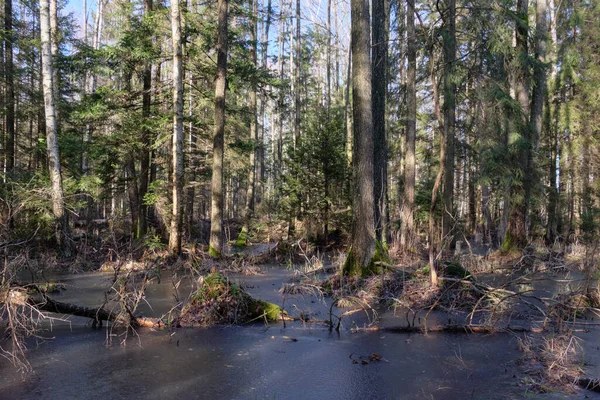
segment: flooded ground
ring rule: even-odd
[[[576,395],[528,393],[522,384],[523,374],[519,365],[518,335],[502,334],[404,334],[381,332],[352,332],[349,328],[368,325],[370,318],[364,312],[345,318],[340,333],[330,332],[323,324],[281,323],[266,325],[258,323],[235,327],[164,330],[141,329],[138,337],[128,338],[126,347],[119,345],[121,337],[105,329],[92,330],[87,319],[72,317],[70,323],[60,322],[42,335],[52,339],[30,341],[28,355],[36,374],[25,380],[6,363],[0,364],[0,399],[109,399],[132,398],[155,399],[180,398],[251,399],[497,399],[542,398],[590,398],[596,394],[582,392]],[[290,280],[293,272],[277,266],[266,266],[264,275],[231,277],[245,285],[253,296],[285,306],[292,313],[296,310],[308,311],[316,319],[329,319],[329,301],[310,296],[284,296],[279,293],[282,283]],[[91,306],[101,305],[111,281],[111,274],[90,273],[59,277],[67,289],[54,297],[58,300]],[[160,316],[167,312],[191,290],[193,282],[178,275],[167,275],[147,289],[145,303],[139,309],[147,316]],[[594,331],[582,334],[588,371],[595,374],[600,358],[599,335]],[[406,316],[381,309],[380,324],[390,326],[403,324]]]

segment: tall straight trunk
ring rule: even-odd
[[[531,139],[529,119],[529,68],[526,60],[528,56],[528,0],[517,0],[516,40],[517,71],[514,82],[516,98],[521,107],[521,116],[518,121],[518,125],[524,144],[520,150],[519,158],[521,171],[524,178],[512,188],[512,199],[523,199],[517,202],[513,201],[511,216],[508,222],[508,228],[503,247],[507,249],[514,246],[520,248],[526,245],[527,241],[528,221],[531,191],[531,184],[532,172],[530,167],[531,159]]]
[[[250,90],[250,111],[251,115],[250,128],[250,140],[253,145],[249,160],[248,187],[244,214],[244,225],[239,239],[245,243],[247,234],[249,231],[251,218],[254,210],[255,198],[255,182],[261,178],[257,176],[256,159],[259,144],[258,139],[257,108],[257,95],[256,84],[253,83]],[[257,30],[255,17],[257,13],[257,0],[251,0],[250,8],[254,11],[250,17],[250,37],[251,41],[250,50],[250,58],[255,68],[258,67],[257,62]]]
[[[348,166],[352,166],[352,151],[353,135],[352,104],[351,100],[352,72],[352,48],[350,44],[348,51],[348,57],[345,92],[345,105],[344,109],[345,117],[345,150]]]
[[[131,231],[131,237],[134,238],[139,230],[140,208],[140,199],[137,182],[137,175],[135,165],[135,160],[132,154],[126,155],[125,168],[127,187],[127,192],[132,224]]]
[[[373,127],[371,90],[370,27],[369,0],[351,0],[351,27],[352,71],[354,135],[353,168],[354,176],[351,250],[343,270],[345,275],[354,275],[372,272],[374,254],[376,250],[373,179]]]
[[[547,25],[546,21],[547,5],[546,0],[536,0],[536,29],[534,39],[534,47],[536,63],[534,64],[533,75],[533,80],[534,84],[532,93],[530,122],[531,120],[531,129],[532,147],[534,152],[538,151],[542,129],[543,117],[543,107],[546,90],[546,69],[544,64],[546,61],[546,47]]]
[[[211,187],[212,191],[211,196],[211,228],[209,244],[209,252],[211,256],[219,257],[223,250],[223,232],[222,230],[224,198],[223,193],[223,173],[225,114],[226,78],[227,60],[228,10],[228,0],[218,0],[218,8],[217,71],[215,83],[215,105],[214,124],[213,149],[213,162]]]
[[[183,217],[184,204],[183,199],[183,180],[184,176],[183,143],[183,79],[182,56],[181,23],[179,0],[171,0],[171,14],[173,57],[173,102],[174,112],[173,127],[172,150],[173,177],[172,194],[172,215],[169,239],[169,248],[172,253],[181,254]],[[148,173],[147,168],[145,173]]]
[[[326,28],[327,32],[326,71],[326,108],[329,109],[331,102],[331,52],[332,54],[331,39],[332,35],[331,28],[331,16],[332,0],[327,0],[327,19]]]
[[[430,271],[430,281],[433,286],[438,286],[438,279],[436,261],[436,245],[435,222],[435,212],[439,198],[439,192],[442,185],[442,181],[445,171],[446,146],[444,145],[445,129],[442,122],[442,118],[440,106],[440,98],[435,73],[435,57],[433,44],[429,44],[430,50],[429,56],[430,60],[430,77],[433,93],[434,107],[434,111],[440,135],[440,152],[438,172],[433,187],[428,219],[428,237],[429,247],[428,251]]]
[[[374,203],[376,236],[380,242],[386,242],[387,238],[384,232],[387,225],[387,152],[386,119],[387,75],[387,67],[389,7],[389,0],[374,0],[372,4],[373,8],[372,29],[373,46],[372,53],[372,104],[374,161],[373,165],[374,175],[373,180],[375,204]]]
[[[142,146],[140,158],[140,172],[138,177],[139,183],[139,196],[143,200],[148,191],[150,170],[151,134],[146,123],[142,130]],[[145,62],[143,72],[142,110],[142,118],[147,121],[150,117],[151,111],[152,77],[152,67],[151,62]],[[144,201],[141,201],[139,225],[137,235],[138,238],[143,237],[147,231],[148,208]],[[147,19],[153,8],[153,0],[144,0],[144,12]]]
[[[335,61],[334,78],[334,91],[337,97],[339,91],[340,69],[340,59],[339,48],[338,31],[339,33],[338,24],[338,2],[333,0],[333,10],[334,32],[335,41],[334,46]]]
[[[14,34],[12,26],[12,0],[4,0],[4,24],[5,34],[4,47],[5,64],[4,66],[6,90],[5,94],[6,116],[6,171],[11,173],[14,168],[15,164],[15,99],[13,61],[13,46]]]
[[[551,40],[550,53],[550,72],[549,81],[552,89],[547,92],[546,100],[547,104],[545,123],[545,131],[549,137],[550,147],[550,156],[548,169],[549,175],[548,215],[546,234],[546,243],[553,244],[558,235],[558,217],[557,213],[559,197],[557,182],[558,145],[556,124],[552,123],[553,114],[557,115],[558,103],[558,96],[556,70],[557,72],[556,61],[557,29],[555,6],[554,0],[550,0],[549,6],[550,14],[550,36]]]
[[[188,99],[188,116],[190,120],[188,124],[189,128],[188,133],[188,169],[186,177],[188,182],[185,215],[187,222],[187,231],[190,237],[193,233],[194,216],[195,192],[196,194],[194,183],[196,176],[197,162],[196,149],[197,137],[194,131],[194,124],[192,121],[194,110],[194,98],[192,93],[192,89],[196,83],[196,79],[190,70],[188,84],[189,84]]]
[[[454,174],[455,152],[454,148],[455,136],[455,116],[456,100],[455,96],[456,86],[454,78],[454,74],[456,61],[456,30],[455,26],[456,8],[456,0],[448,0],[447,5],[445,19],[443,55],[444,53],[444,102],[443,106],[444,116],[444,137],[445,141],[444,182],[443,239],[446,243],[446,247],[450,248],[453,241],[454,227]]]
[[[531,104],[529,125],[530,133],[530,145],[528,157],[526,188],[529,193],[527,197],[531,216],[528,223],[529,230],[533,232],[533,225],[540,220],[539,215],[539,207],[535,211],[531,205],[531,197],[541,189],[538,175],[535,170],[535,162],[534,158],[539,150],[543,126],[543,108],[546,96],[546,48],[547,24],[546,20],[547,8],[547,0],[536,0],[536,29],[534,37],[534,51],[535,61],[533,69],[533,85],[531,99]]]
[[[414,19],[415,19],[415,0],[407,0],[407,16],[406,20],[407,34],[407,57],[408,61],[406,91],[407,104],[406,137],[404,176],[404,184],[401,219],[401,246],[407,250],[412,249],[414,245],[414,214],[415,200],[416,162],[415,156],[416,144],[416,39]]]
[[[103,25],[102,24],[103,20],[104,0],[100,0],[97,7],[95,20],[92,33],[92,48],[97,51],[99,48],[102,32]],[[82,155],[82,172],[86,177],[89,173],[89,160],[88,147],[92,140],[93,130],[93,125],[89,122],[86,127],[83,140],[84,148]],[[86,76],[85,89],[88,94],[93,94],[96,90],[96,76],[93,71],[90,76]],[[88,41],[87,26],[87,13],[86,11],[84,18],[85,23],[84,38],[86,45]]]
[[[283,88],[279,89],[277,102],[278,114],[276,155],[274,155],[275,160],[274,181],[274,187],[276,187],[276,182],[279,178],[283,165],[283,125],[284,115],[283,111],[285,95]],[[283,55],[285,51],[285,36],[284,32],[285,23],[283,7],[281,7],[279,16],[278,59],[277,57],[278,67],[278,73],[279,79],[283,79],[284,73]]]
[[[40,0],[40,22],[41,42],[42,74],[46,130],[47,152],[48,163],[51,185],[52,208],[54,217],[56,241],[62,257],[68,258],[72,256],[67,213],[65,208],[58,141],[55,97],[54,90],[54,64],[52,54],[51,23],[52,17],[50,11],[50,0]]]
[[[59,39],[58,34],[58,11],[57,0],[50,0],[49,12],[50,16],[50,25],[51,47],[51,52],[54,65],[53,68],[53,92],[55,99],[57,125],[57,129],[60,130],[60,84],[57,65],[58,47],[59,49],[58,42]]]
[[[300,77],[301,71],[300,67],[301,63],[301,15],[300,0],[296,0],[296,35],[295,33],[296,41],[296,47],[295,51],[296,53],[294,69],[295,88],[294,101],[294,113],[295,117],[294,128],[294,136],[293,140],[295,148],[296,143],[300,136],[300,123],[301,119],[300,102]]]
[[[263,95],[260,102],[260,132],[257,150],[257,175],[255,195],[255,204],[257,205],[261,203],[264,191],[263,183],[266,179],[265,154],[266,149],[265,144],[266,120],[265,113],[267,102],[267,97]],[[266,70],[268,66],[268,47],[272,10],[272,1],[268,0],[266,11],[266,20],[264,24],[264,35],[261,47],[261,65],[264,70]]]

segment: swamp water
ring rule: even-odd
[[[428,335],[381,332],[351,332],[348,328],[368,322],[366,316],[359,314],[345,319],[340,333],[331,332],[320,324],[278,323],[267,326],[257,323],[242,326],[165,330],[140,329],[138,337],[129,337],[126,346],[119,346],[120,337],[113,337],[112,346],[107,346],[107,329],[92,330],[87,319],[72,317],[69,324],[60,321],[42,335],[50,340],[29,341],[28,356],[36,374],[24,380],[5,361],[0,366],[0,399],[173,399],[462,399],[579,398],[589,398],[593,393],[582,393],[573,397],[560,394],[530,394],[519,383],[523,376],[519,371],[518,337],[505,334],[494,335],[433,333]],[[57,300],[92,306],[101,304],[111,278],[110,274],[89,273],[59,277],[68,289],[55,296]],[[234,277],[247,285],[249,294],[281,305],[283,296],[278,292],[283,282],[288,282],[292,273],[282,268],[268,267],[265,275]],[[161,316],[174,306],[173,279],[164,276],[160,284],[151,284],[146,293],[147,304],[139,309],[147,316]],[[297,295],[287,295],[285,305],[286,310],[309,310],[317,319],[328,319],[329,306],[318,299]],[[386,324],[401,325],[405,318],[386,311],[380,316]],[[185,280],[178,289],[180,298],[185,298],[192,284]]]

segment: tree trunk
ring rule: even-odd
[[[455,134],[455,115],[456,99],[455,97],[456,87],[454,75],[456,60],[456,37],[455,28],[456,0],[448,0],[445,19],[443,55],[444,53],[444,102],[443,106],[444,114],[444,137],[445,141],[444,182],[443,239],[448,250],[452,245],[455,227],[454,212],[454,172],[455,152],[454,148]]]
[[[249,160],[248,185],[244,215],[244,224],[238,240],[239,245],[245,244],[250,227],[250,222],[253,215],[255,202],[255,182],[260,179],[257,173],[256,161],[259,143],[258,138],[257,109],[257,96],[256,83],[252,83],[250,91],[250,112],[251,116],[250,127],[250,140],[252,144],[252,149]],[[255,68],[257,68],[257,29],[254,16],[257,14],[257,0],[251,0],[250,7],[253,11],[250,20],[250,58]]]
[[[546,61],[546,44],[547,26],[546,19],[547,5],[546,0],[536,0],[536,28],[534,40],[535,57],[536,61],[534,64],[533,75],[533,80],[534,84],[533,88],[531,104],[531,114],[530,118],[531,122],[532,146],[534,153],[538,151],[542,128],[543,116],[543,107],[546,90],[546,68],[544,64]]]
[[[372,54],[372,104],[373,126],[373,140],[374,154],[373,163],[374,177],[373,181],[375,202],[374,207],[375,217],[376,237],[378,241],[384,243],[388,240],[383,233],[387,224],[386,216],[387,212],[387,148],[386,125],[387,70],[387,68],[389,5],[388,0],[374,0],[372,5],[373,9],[372,28],[373,45]]]
[[[15,164],[15,97],[13,69],[13,46],[14,34],[12,26],[12,0],[5,0],[4,5],[4,33],[5,37],[4,42],[5,49],[4,53],[5,59],[4,67],[6,88],[5,96],[6,108],[6,169],[9,173],[13,171]]]
[[[407,0],[407,56],[408,62],[406,91],[407,103],[406,140],[404,175],[404,185],[402,206],[401,237],[401,245],[404,250],[413,250],[415,237],[414,226],[415,190],[416,170],[415,168],[416,162],[415,156],[416,144],[416,38],[414,21],[415,17],[415,0]]]
[[[223,251],[223,232],[222,230],[224,198],[223,193],[223,173],[225,114],[226,78],[227,60],[228,10],[228,0],[218,0],[218,18],[217,59],[217,72],[215,84],[215,104],[213,150],[213,159],[212,180],[211,187],[212,191],[211,198],[211,228],[209,244],[209,252],[211,256],[219,257]]]
[[[355,275],[369,273],[373,267],[373,258],[376,248],[374,212],[373,167],[373,128],[371,91],[370,30],[369,0],[351,0],[351,37],[352,59],[352,93],[353,101],[354,137],[353,168],[354,176],[352,225],[353,229],[351,249],[343,270],[345,275]]]
[[[54,217],[56,241],[62,257],[67,258],[72,257],[72,251],[69,234],[68,220],[64,200],[57,129],[56,107],[55,103],[54,66],[52,54],[51,25],[50,0],[40,0],[40,9],[41,52],[42,60],[42,73],[46,130],[47,154],[51,186],[52,208]]]
[[[140,217],[137,235],[138,238],[142,238],[146,234],[148,226],[148,208],[143,200],[148,191],[150,170],[150,161],[151,133],[146,124],[142,130],[142,146],[140,158],[140,172],[138,177],[139,185],[139,195],[141,199],[140,208]],[[145,62],[143,72],[142,110],[142,118],[147,121],[150,117],[151,111],[152,77],[152,66],[150,62]],[[153,8],[153,0],[144,0],[144,12],[147,19],[151,13]]]
[[[326,48],[327,46],[326,55],[326,100],[325,105],[326,109],[329,109],[331,105],[331,55],[332,51],[331,40],[332,35],[331,26],[331,18],[332,0],[327,0],[327,21],[326,25],[327,35],[327,41]]]
[[[522,180],[512,188],[512,199],[523,199],[519,201],[513,201],[511,216],[508,222],[508,229],[504,241],[503,248],[508,250],[513,247],[520,248],[524,247],[527,243],[528,221],[531,191],[531,184],[532,172],[530,167],[531,159],[531,140],[529,120],[529,67],[526,60],[528,56],[528,0],[518,0],[517,5],[516,36],[516,54],[518,66],[515,78],[515,92],[517,100],[521,107],[521,116],[518,123],[518,127],[521,133],[523,143],[519,156],[520,166],[523,176]]]
[[[558,141],[557,136],[557,123],[552,124],[553,114],[557,116],[558,102],[558,92],[557,88],[556,65],[557,25],[554,0],[550,0],[550,30],[551,34],[550,59],[550,72],[549,81],[551,86],[551,90],[547,92],[547,115],[545,121],[545,128],[546,132],[549,137],[550,147],[550,156],[548,169],[549,175],[548,214],[548,218],[546,232],[546,244],[553,244],[558,235],[558,216],[557,211],[559,199],[559,194],[557,184]],[[551,106],[555,106],[553,110],[551,112]]]
[[[173,105],[174,109],[173,130],[172,147],[173,179],[172,194],[173,198],[172,215],[169,239],[169,248],[172,253],[177,254],[181,254],[183,215],[184,206],[183,199],[183,180],[184,176],[183,151],[183,79],[182,56],[181,23],[179,0],[171,0],[171,18],[173,50]]]
[[[59,120],[60,122],[60,84],[57,65],[58,47],[58,13],[57,0],[50,0],[49,10],[50,18],[50,24],[51,50],[53,65],[53,92],[55,100],[55,109],[57,124],[57,132],[60,127]]]
[[[430,277],[431,285],[438,286],[438,280],[436,260],[435,211],[445,170],[446,146],[444,145],[445,129],[442,123],[442,119],[440,106],[438,86],[435,75],[435,62],[433,44],[430,44],[430,76],[433,93],[434,111],[438,126],[438,130],[440,134],[440,149],[439,166],[438,170],[432,191],[432,195],[428,219],[428,242],[429,246],[428,253],[429,257]]]
[[[293,143],[295,148],[297,140],[299,140],[300,134],[300,123],[301,119],[300,102],[300,77],[301,71],[300,67],[301,63],[301,15],[300,0],[296,0],[296,35],[295,33],[296,41],[296,47],[295,51],[296,53],[294,69],[295,90],[294,99],[294,115],[295,115]]]
[[[345,118],[345,152],[349,168],[352,164],[352,154],[353,150],[352,146],[353,140],[353,124],[352,115],[353,115],[351,98],[352,74],[352,54],[351,43],[348,50],[348,57],[346,81],[345,94],[345,104],[344,108]]]

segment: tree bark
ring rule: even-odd
[[[326,109],[329,109],[331,104],[331,55],[332,51],[331,40],[332,35],[331,26],[331,18],[332,0],[327,0],[327,20],[326,25],[327,37],[327,41],[326,48],[327,46],[326,57],[326,100],[325,105]]]
[[[454,82],[454,78],[456,59],[456,30],[455,26],[456,8],[456,0],[448,0],[447,5],[444,22],[445,26],[443,36],[444,44],[443,48],[444,60],[444,102],[443,106],[444,116],[444,137],[445,141],[444,182],[443,239],[448,249],[452,246],[454,231],[454,172],[455,152],[454,148],[455,134],[455,119],[456,97],[455,99],[456,85]]]
[[[429,257],[430,277],[431,285],[438,286],[438,279],[436,261],[436,246],[435,223],[435,211],[438,201],[440,188],[441,188],[445,170],[446,147],[444,144],[445,129],[442,123],[442,118],[440,106],[438,86],[435,75],[435,62],[433,44],[429,44],[430,66],[430,76],[433,93],[434,107],[434,111],[438,126],[438,130],[440,134],[440,152],[438,172],[433,187],[428,219],[428,242],[429,246],[428,253]]]
[[[542,128],[543,118],[543,107],[546,90],[546,68],[544,64],[546,60],[546,46],[547,26],[546,19],[547,5],[546,0],[536,0],[536,28],[534,40],[535,62],[533,70],[533,80],[534,84],[531,103],[531,114],[530,118],[532,133],[532,148],[534,153],[538,151]]]
[[[385,0],[373,0],[372,35],[373,39],[372,58],[372,104],[373,126],[373,138],[374,156],[373,161],[374,177],[373,181],[375,202],[374,206],[375,216],[376,237],[378,241],[384,243],[388,240],[383,233],[387,224],[387,152],[386,119],[387,75],[387,63],[389,20],[389,2]]]
[[[416,143],[416,38],[414,21],[415,17],[415,0],[407,0],[407,17],[406,21],[407,33],[407,57],[408,61],[406,90],[407,102],[406,141],[404,175],[404,185],[401,218],[401,245],[403,249],[408,250],[413,249],[415,236],[414,227],[415,189],[416,173],[416,161],[415,157]]]
[[[294,69],[295,90],[294,99],[294,113],[295,117],[294,126],[294,132],[293,143],[295,148],[296,144],[299,139],[300,135],[301,112],[300,109],[300,77],[301,71],[300,67],[301,61],[301,15],[300,0],[296,0],[296,35],[295,33],[296,41],[296,47],[295,51],[296,53]]]
[[[521,116],[518,120],[518,125],[523,143],[520,150],[519,160],[523,178],[512,189],[512,199],[521,199],[513,202],[511,216],[508,222],[508,229],[504,240],[503,249],[509,249],[513,247],[522,248],[527,244],[527,237],[531,190],[531,183],[532,172],[530,167],[531,157],[531,140],[529,118],[529,93],[530,89],[529,80],[529,69],[527,61],[528,55],[528,0],[518,0],[517,5],[516,34],[516,44],[517,72],[515,78],[515,92],[517,100],[521,107]]]
[[[223,233],[222,228],[224,199],[223,188],[224,135],[225,127],[225,107],[227,56],[228,14],[228,0],[218,0],[218,18],[217,59],[217,72],[215,86],[215,105],[213,147],[213,163],[211,189],[212,189],[211,200],[211,228],[209,244],[209,252],[211,256],[219,257],[223,251]]]
[[[13,61],[13,46],[14,34],[12,24],[13,17],[12,14],[12,0],[4,0],[4,37],[4,53],[5,61],[4,66],[6,89],[5,95],[6,109],[6,169],[9,173],[13,171],[15,164],[15,99]]]
[[[353,170],[354,174],[353,191],[352,239],[350,252],[343,271],[345,275],[369,274],[376,248],[374,212],[373,167],[373,127],[371,90],[370,29],[369,0],[351,0],[351,38],[352,60],[352,87],[354,132]]]
[[[55,95],[54,91],[56,87],[54,83],[54,65],[52,53],[51,24],[52,16],[50,12],[49,0],[40,0],[40,24],[41,40],[42,74],[44,101],[46,130],[47,152],[48,164],[51,183],[51,194],[55,228],[55,235],[58,247],[62,257],[67,258],[72,256],[67,214],[65,208],[58,141]]]
[[[253,215],[255,202],[255,189],[256,183],[260,178],[257,173],[257,167],[256,162],[259,145],[257,115],[257,96],[256,83],[252,82],[250,92],[250,112],[251,116],[250,127],[250,141],[252,144],[252,150],[249,157],[248,186],[244,214],[244,223],[238,241],[239,246],[245,244],[250,227],[250,222]],[[257,12],[257,0],[250,0],[250,7],[253,11],[250,17],[250,57],[254,67],[257,68],[257,29],[255,19]]]
[[[148,191],[150,170],[150,161],[151,133],[146,123],[142,130],[142,146],[140,158],[140,170],[138,178],[139,184],[139,195],[141,199],[140,206],[140,216],[137,237],[141,238],[146,234],[148,227],[148,208],[143,200]],[[142,118],[147,121],[151,115],[152,75],[152,62],[145,62],[143,72],[142,110]],[[153,0],[144,0],[144,9],[145,17],[148,18],[153,9]]]
[[[173,175],[172,194],[173,198],[172,215],[169,240],[169,248],[172,253],[177,254],[181,254],[182,236],[183,214],[184,207],[183,198],[184,159],[183,158],[183,79],[182,56],[181,23],[179,0],[171,0],[171,14],[173,57],[173,104],[174,110],[172,148],[172,163]]]

